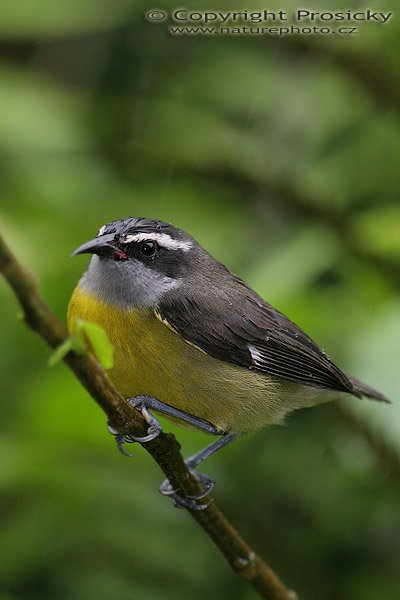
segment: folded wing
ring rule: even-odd
[[[210,290],[200,294],[196,291],[196,299],[189,293],[165,300],[157,309],[158,316],[188,342],[195,345],[215,358],[258,370],[270,375],[298,382],[308,386],[331,389],[361,395],[353,383],[305,333],[285,316],[263,300],[239,279],[235,279],[236,285],[228,287],[222,285],[220,290]]]

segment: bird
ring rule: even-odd
[[[160,491],[172,496],[176,505],[201,509],[207,506],[198,502],[212,487],[214,481],[194,469],[206,458],[238,437],[267,425],[283,423],[286,415],[294,410],[333,400],[346,394],[389,402],[383,394],[342,371],[318,345],[299,327],[255,292],[251,287],[212,256],[188,233],[166,222],[139,217],[129,217],[110,222],[102,226],[95,237],[77,248],[72,255],[92,254],[89,265],[72,293],[68,308],[68,328],[73,335],[80,320],[96,323],[105,330],[114,348],[114,364],[108,373],[117,390],[143,414],[149,425],[147,437],[122,436],[111,429],[121,449],[124,441],[150,441],[162,430],[154,413],[163,415],[183,426],[199,429],[218,438],[186,461],[204,487],[204,493],[193,500],[183,498],[165,481]]]

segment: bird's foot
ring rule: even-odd
[[[130,436],[120,433],[108,422],[107,427],[108,432],[113,436],[116,444],[120,452],[127,457],[132,457],[136,455],[127,451],[124,446],[125,443],[134,443],[134,440],[130,439]]]
[[[149,412],[146,406],[144,401],[140,395],[136,397],[127,399],[128,403],[135,408],[140,411],[144,418],[146,422],[149,425],[146,436],[128,436],[132,442],[145,443],[151,441],[157,437],[162,431],[162,427],[158,420],[154,416],[153,414]]]
[[[171,485],[167,478],[161,485],[159,489],[160,493],[165,496],[171,497],[175,507],[199,511],[207,509],[213,501],[212,499],[205,503],[198,503],[198,501],[206,497],[214,489],[215,481],[206,475],[191,469],[190,470],[193,475],[194,475],[201,485],[203,489],[199,494],[183,496],[179,495],[175,489]]]
[[[198,457],[201,456],[202,461],[204,453],[200,453],[187,459],[186,463],[190,471],[196,478],[202,487],[202,491],[194,495],[181,496],[171,485],[167,479],[160,485],[160,494],[171,497],[175,506],[179,508],[186,508],[190,510],[205,510],[214,500],[210,500],[204,503],[197,503],[208,495],[214,487],[215,481],[200,472],[195,471],[193,467],[199,463]],[[124,444],[137,442],[142,443],[146,443],[156,438],[162,431],[162,426],[147,408],[145,397],[141,396],[126,399],[131,405],[139,410],[148,424],[147,435],[143,436],[136,436],[120,433],[108,422],[108,432],[113,435],[118,448],[123,455],[130,457],[135,456],[124,448]]]
[[[156,438],[162,432],[162,427],[158,420],[148,411],[141,396],[126,399],[130,405],[139,410],[148,424],[147,435],[143,436],[135,436],[128,434],[122,434],[118,432],[108,423],[108,430],[110,434],[114,436],[118,448],[123,455],[130,457],[135,456],[131,453],[127,452],[123,445],[126,443],[133,443],[137,442],[142,443],[146,443]]]

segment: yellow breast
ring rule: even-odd
[[[151,309],[126,309],[104,303],[78,286],[73,293],[68,310],[68,328],[73,333],[77,318],[97,323],[105,329],[114,347],[115,354],[114,367],[108,372],[111,380],[124,397],[133,397],[141,394],[152,396],[163,402],[206,420],[222,431],[245,431],[259,427],[269,422],[278,422],[288,410],[293,408],[294,384],[279,381],[248,369],[218,360],[191,345],[158,319]]]

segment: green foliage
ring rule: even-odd
[[[67,338],[49,357],[49,366],[54,366],[60,362],[71,350],[79,355],[84,354],[88,348],[92,351],[99,362],[106,370],[111,369],[113,365],[113,347],[105,330],[100,325],[79,319],[77,319],[75,333]]]
[[[85,354],[87,348],[86,348],[83,336],[74,335],[68,337],[49,357],[48,363],[51,367],[61,362],[70,351],[74,352],[79,355]]]
[[[82,342],[86,341],[97,359],[104,368],[105,369],[111,369],[113,365],[113,347],[111,341],[110,341],[106,332],[100,325],[79,319],[78,318],[76,326],[76,335]]]
[[[355,38],[242,36],[175,37],[166,34],[166,23],[148,23],[142,16],[149,4],[124,0],[33,2],[6,3],[0,10],[0,176],[0,226],[18,257],[35,273],[49,305],[63,321],[71,292],[86,266],[85,257],[68,258],[72,250],[95,233],[104,222],[130,215],[160,218],[189,230],[203,245],[315,338],[340,366],[386,393],[394,401],[391,406],[352,399],[342,401],[358,420],[399,453],[400,417],[398,397],[400,241],[398,193],[400,63],[398,18],[384,26],[363,23]],[[155,492],[162,476],[142,450],[130,461],[119,455],[105,429],[105,418],[66,368],[46,369],[47,349],[15,318],[17,305],[4,284],[0,282],[1,310],[0,497],[0,597],[9,600],[173,599],[251,599],[255,594],[231,574],[200,529]],[[204,470],[217,479],[216,499],[251,543],[302,598],[321,600],[397,600],[399,596],[400,533],[398,473],[353,429],[346,428],[328,405],[296,413],[284,427],[270,428],[240,440],[207,463]],[[98,359],[111,365],[111,349],[101,333],[88,323],[49,359],[57,363],[70,348],[83,352],[88,340]],[[174,431],[188,455],[207,442],[206,436],[164,423],[166,431]],[[219,2],[218,9],[243,10],[243,2]],[[298,6],[290,0],[287,11]]]

